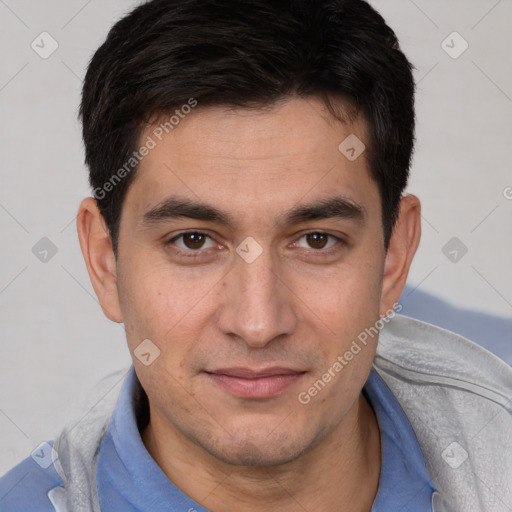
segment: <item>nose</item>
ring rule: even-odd
[[[279,275],[270,251],[267,247],[255,260],[249,263],[236,254],[233,270],[225,277],[226,282],[223,291],[221,310],[218,317],[219,327],[224,333],[240,339],[252,348],[262,348],[280,336],[290,334],[294,331],[297,319],[294,309],[293,295],[283,277]]]

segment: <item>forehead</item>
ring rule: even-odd
[[[190,113],[181,117],[178,124],[171,129],[162,130],[166,118],[146,128],[140,139],[142,145],[151,138],[155,145],[142,160],[125,199],[125,205],[136,215],[140,216],[170,195],[178,193],[198,202],[222,204],[224,210],[234,211],[243,216],[251,212],[253,216],[281,212],[291,205],[332,196],[334,192],[371,211],[379,200],[376,185],[370,177],[365,150],[355,159],[349,159],[343,151],[345,140],[362,144],[354,148],[359,154],[366,138],[365,122],[359,117],[352,122],[335,120],[318,98],[301,99],[293,98],[264,109],[252,109],[198,106]]]

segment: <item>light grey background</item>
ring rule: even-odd
[[[74,220],[80,200],[89,194],[77,114],[81,83],[90,56],[104,39],[110,26],[138,2],[115,0],[0,0],[0,127],[1,153],[0,220],[2,239],[0,258],[0,474],[30,453],[42,441],[54,438],[64,423],[71,404],[79,402],[99,378],[130,363],[122,325],[113,324],[103,316],[88,278],[78,242]],[[417,145],[409,191],[418,195],[423,203],[423,238],[410,275],[410,284],[467,307],[512,318],[512,30],[512,2],[491,0],[376,0],[372,2],[398,34],[403,49],[417,69]],[[441,250],[455,236],[468,248],[467,254],[452,263]],[[45,236],[56,246],[57,253],[42,263],[31,249]],[[51,50],[50,38],[39,35],[46,30],[59,46],[46,60],[32,49],[32,42],[40,53]],[[468,49],[454,59],[464,46],[467,41]]]

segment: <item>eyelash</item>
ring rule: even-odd
[[[328,232],[312,230],[302,234],[298,239],[299,240],[308,235],[313,234],[325,235],[333,239],[338,243],[327,249],[310,249],[310,251],[318,254],[319,256],[324,255],[329,255],[337,252],[349,244],[346,241]],[[181,257],[196,258],[202,256],[200,255],[209,249],[199,249],[195,250],[191,249],[186,251],[174,248],[175,254]],[[163,244],[167,247],[171,245],[177,240],[188,234],[194,234],[203,235],[213,240],[213,237],[204,232],[198,231],[184,231],[173,237]]]

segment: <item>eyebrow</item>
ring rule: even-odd
[[[176,196],[170,196],[143,214],[141,224],[142,228],[149,228],[168,221],[181,218],[186,218],[223,224],[229,227],[234,227],[237,223],[232,215],[206,203]],[[278,216],[277,225],[295,224],[306,221],[323,219],[336,218],[353,221],[359,224],[363,224],[367,217],[367,211],[363,206],[354,201],[342,196],[336,196],[319,200],[306,204],[296,206]]]

